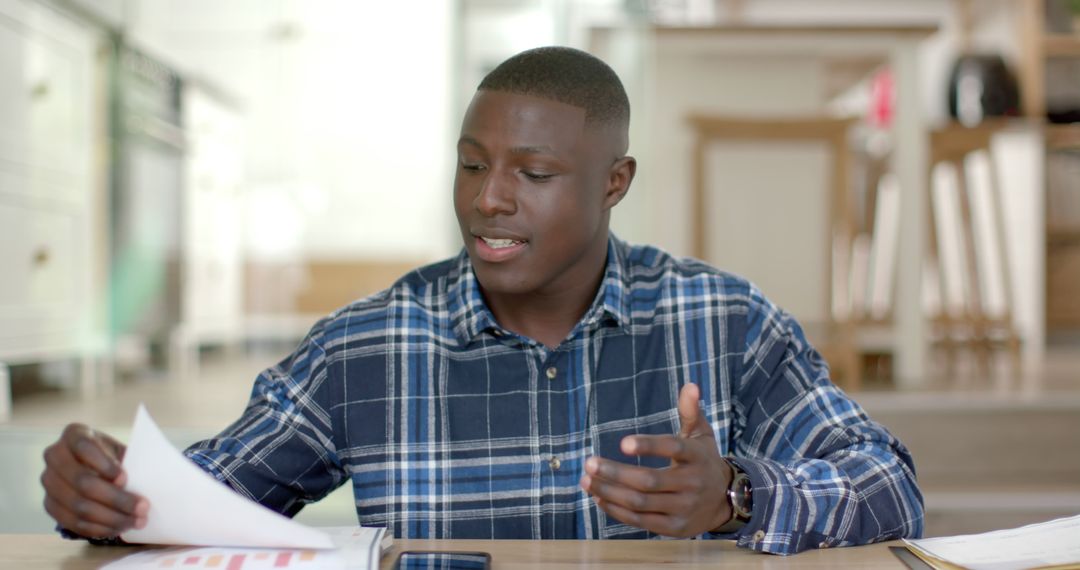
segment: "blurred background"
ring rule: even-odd
[[[137,404],[144,401],[178,447],[213,434],[241,413],[255,375],[290,352],[317,317],[385,287],[413,267],[456,254],[461,245],[451,206],[454,148],[463,111],[483,74],[519,50],[550,44],[572,45],[603,57],[621,76],[632,101],[631,152],[640,163],[632,191],[614,213],[613,229],[621,238],[696,257],[748,277],[802,322],[829,362],[836,382],[912,448],[927,501],[927,536],[988,530],[1080,513],[1080,123],[1080,2],[1073,0],[459,0],[385,2],[333,0],[0,0],[0,532],[49,532],[53,526],[41,506],[41,452],[69,421],[80,421],[125,438]],[[312,524],[354,524],[351,490],[344,488],[299,515]]]

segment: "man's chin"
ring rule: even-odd
[[[522,295],[531,292],[528,280],[523,278],[519,275],[510,275],[511,271],[487,267],[477,267],[474,263],[474,272],[481,290],[487,295]]]

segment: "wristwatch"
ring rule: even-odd
[[[732,512],[732,519],[712,532],[716,533],[729,533],[737,531],[752,519],[753,500],[752,485],[748,476],[736,465],[729,460],[728,464],[732,470],[732,478],[726,492]]]

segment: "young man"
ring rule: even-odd
[[[629,104],[619,79],[607,65],[582,51],[542,47],[510,58],[484,78],[467,110],[459,142],[453,200],[465,247],[460,256],[410,273],[387,290],[343,308],[318,322],[294,354],[258,377],[245,414],[218,436],[187,449],[190,459],[244,496],[290,516],[350,480],[361,525],[387,525],[397,537],[464,538],[569,538],[722,537],[760,551],[787,554],[809,548],[863,543],[920,534],[924,509],[906,448],[830,382],[827,368],[791,317],[767,301],[750,283],[693,260],[676,259],[654,248],[627,245],[609,234],[609,212],[627,193],[635,173],[636,161],[627,155]],[[85,426],[71,425],[46,453],[46,509],[70,534],[106,538],[144,522],[150,505],[123,489],[122,444]]]

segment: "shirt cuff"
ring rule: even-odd
[[[722,539],[736,539],[740,546],[748,546],[747,540],[759,542],[765,535],[761,531],[764,525],[763,521],[765,517],[763,513],[769,499],[768,492],[764,485],[765,478],[761,475],[754,461],[736,458],[728,456],[723,458],[745,473],[750,480],[751,484],[753,505],[750,520],[735,532],[721,533],[712,532],[706,533],[708,537]]]
[[[754,459],[726,457],[748,476],[752,484],[753,507],[751,520],[738,531],[722,537],[736,540],[738,546],[772,554],[788,555],[814,548],[822,548],[837,545],[841,542],[812,530],[813,521],[800,520],[793,526],[790,521],[783,520],[784,513],[790,513],[795,506],[780,501],[780,497],[788,497],[787,501],[798,501],[798,492],[793,487],[786,469],[772,461]]]

